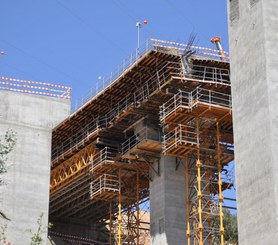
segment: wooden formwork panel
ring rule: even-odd
[[[132,148],[126,153],[122,155],[122,158],[129,159],[137,159],[140,154],[148,153],[146,154],[148,155],[154,155],[152,156],[158,155],[161,153],[162,149],[162,143],[157,141],[151,140],[143,140],[140,142]]]

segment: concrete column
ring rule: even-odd
[[[49,189],[50,177],[51,149],[51,142],[52,128],[70,114],[70,101],[46,97],[4,91],[0,91],[0,135],[4,135],[8,128],[12,129],[17,135],[17,140],[15,148],[8,156],[8,164],[11,164],[6,175],[1,176],[8,185],[2,187],[2,200],[0,210],[4,212],[11,221],[0,220],[1,225],[7,224],[8,228],[6,234],[8,240],[15,244],[29,244],[32,236],[28,230],[35,232],[38,228],[37,220],[43,212],[43,221],[42,226],[46,227],[48,223]],[[42,234],[43,242],[42,244],[46,244],[47,234]]]
[[[264,244],[273,245],[277,244],[278,238],[278,154],[278,57],[277,53],[278,49],[278,0],[228,0],[230,53],[231,59],[231,74],[235,147],[236,178],[239,237],[240,244]]]
[[[186,211],[185,188],[185,180],[184,167],[182,163],[176,171],[176,157],[162,156],[160,160],[160,177],[153,172],[153,181],[150,182],[150,204],[151,242],[152,245],[177,245],[186,244]],[[153,167],[157,168],[158,163]]]

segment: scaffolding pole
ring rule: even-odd
[[[201,178],[202,180],[201,171],[200,150],[200,117],[196,118],[196,122],[197,140],[197,159],[196,163],[197,171],[197,187],[198,207],[198,223],[199,221],[198,227],[198,231],[199,245],[203,245],[203,233],[202,214],[202,193]]]
[[[221,156],[220,137],[220,132],[219,121],[216,122],[217,134],[217,154],[218,172],[218,189],[219,207],[219,211],[220,229],[220,237],[221,245],[224,245],[224,234],[223,217],[223,209],[222,205],[223,203],[222,184],[222,178],[221,174],[222,170],[221,160]]]
[[[132,230],[132,226],[131,211],[132,213],[130,202],[127,198],[126,207],[127,205],[127,225],[126,223],[127,229],[127,244],[130,245],[131,243],[132,233],[131,228]]]
[[[119,171],[119,187],[118,204],[118,245],[122,245],[122,236],[121,232],[122,222],[122,201],[121,184],[121,174],[122,170],[120,166]]]
[[[136,174],[136,244],[139,245],[139,241],[140,233],[139,235],[140,221],[140,209],[139,204],[140,198],[139,193],[140,195],[139,190],[140,188],[139,183],[140,185],[139,178],[139,172],[137,169]]]
[[[110,200],[109,213],[109,230],[110,228],[109,233],[109,245],[112,245],[112,231],[113,227],[112,220],[112,200]]]

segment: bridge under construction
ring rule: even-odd
[[[142,233],[150,229],[151,244],[164,244],[166,238],[169,244],[210,244],[224,244],[223,208],[225,208],[225,198],[222,192],[233,187],[232,177],[227,165],[234,159],[231,90],[228,53],[218,50],[193,46],[191,42],[184,44],[155,39],[151,39],[146,47],[137,58],[131,57],[117,73],[80,107],[72,113],[69,117],[54,128],[52,138],[52,157],[49,212],[50,222],[64,221],[69,222],[77,221],[84,224],[97,224],[105,235],[99,236],[99,244],[146,244],[140,241]],[[48,233],[70,243],[86,241],[70,234],[62,234],[51,229]],[[150,205],[150,225],[142,221],[142,210],[145,204]],[[86,244],[91,244],[89,238]]]

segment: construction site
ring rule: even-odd
[[[194,37],[186,44],[154,39],[150,39],[147,48],[132,59],[107,85],[52,130],[52,149],[49,210],[49,221],[55,225],[49,231],[50,238],[62,240],[67,244],[150,244],[150,237],[164,245],[163,238],[180,245],[182,240],[188,244],[224,244],[223,208],[229,208],[223,204],[225,198],[222,193],[233,186],[233,177],[226,166],[234,159],[233,146],[232,108],[229,57],[225,51],[193,46]],[[71,92],[66,87],[61,90],[50,88],[51,93],[42,93],[41,96],[57,97],[68,100]],[[65,232],[65,227],[60,224],[74,221],[87,226],[86,233],[77,229],[71,233]],[[7,86],[3,89],[12,90],[15,82],[7,78],[2,78],[1,84]],[[39,88],[18,83],[28,90],[16,92],[31,93]],[[178,207],[166,213],[168,202],[178,202]],[[170,222],[165,215],[172,215],[176,218]],[[220,37],[211,40],[220,46]],[[150,212],[150,217],[145,220],[143,216]],[[167,231],[166,238],[158,236]]]
[[[259,7],[260,1],[253,1],[248,7],[233,0],[229,2],[230,30],[230,47],[233,52],[231,83],[229,53],[222,49],[220,37],[211,38],[214,48],[196,46],[192,37],[185,43],[150,38],[144,48],[138,49],[107,79],[96,90],[91,92],[79,105],[71,109],[71,88],[59,85],[0,77],[0,97],[5,98],[0,106],[2,112],[0,130],[13,127],[20,139],[11,157],[14,162],[21,161],[29,166],[29,172],[25,172],[16,165],[14,173],[7,174],[18,180],[7,186],[9,194],[4,199],[3,206],[11,220],[11,224],[22,221],[43,211],[46,216],[45,225],[49,221],[53,226],[42,236],[46,244],[67,245],[80,244],[133,245],[163,244],[212,245],[225,244],[224,210],[238,210],[239,238],[240,244],[276,244],[274,239],[258,231],[262,228],[269,234],[277,222],[271,213],[276,207],[265,210],[265,216],[260,216],[263,200],[278,200],[270,190],[262,189],[262,183],[266,183],[266,178],[261,177],[262,171],[269,176],[267,180],[274,189],[276,185],[273,169],[274,148],[268,147],[270,152],[262,150],[275,141],[263,141],[267,134],[272,139],[275,126],[264,122],[275,121],[277,111],[271,107],[278,103],[272,98],[273,103],[266,102],[263,93],[254,93],[255,89],[263,90],[273,86],[269,79],[274,77],[271,68],[256,85],[246,86],[251,76],[255,79],[265,60],[259,61],[253,57],[262,51],[259,47],[253,54],[250,49],[255,50],[254,43],[248,41],[253,37],[242,39],[238,38],[245,29],[237,23],[245,23],[240,17],[238,10],[247,8],[251,11],[262,11]],[[19,225],[7,234],[19,245],[23,238],[23,228]],[[237,159],[237,199],[225,194],[235,190],[233,167],[235,149]],[[245,28],[253,21],[253,35],[263,35],[254,14],[248,23],[244,24]],[[251,64],[242,65],[247,52],[251,52],[248,58]],[[19,147],[29,138],[33,138],[27,148]],[[253,149],[262,142],[266,142],[258,151]],[[34,185],[27,187],[31,176],[35,176],[32,180]],[[15,202],[14,195],[21,201],[20,206]],[[37,154],[30,154],[35,146]],[[254,72],[251,62],[256,62]],[[254,165],[254,174],[249,173]],[[268,49],[270,44],[265,44],[264,48]],[[30,206],[24,209],[25,202]]]
[[[140,208],[144,202],[150,202],[152,226],[159,233],[170,228],[162,215],[154,211],[160,208],[155,201],[161,199],[158,180],[162,176],[161,168],[171,167],[182,172],[184,180],[177,180],[177,186],[182,184],[181,190],[172,189],[170,195],[178,194],[184,213],[181,212],[184,227],[179,227],[190,244],[214,244],[215,239],[224,242],[223,235],[222,211],[224,198],[222,192],[233,186],[231,175],[225,168],[233,159],[233,135],[231,89],[228,56],[224,51],[195,47],[190,44],[183,44],[160,40],[151,39],[147,50],[117,78],[53,130],[52,145],[52,164],[50,190],[50,206],[49,211],[50,219],[65,217],[108,225],[109,244],[140,244],[140,235],[146,228],[141,229]]]

